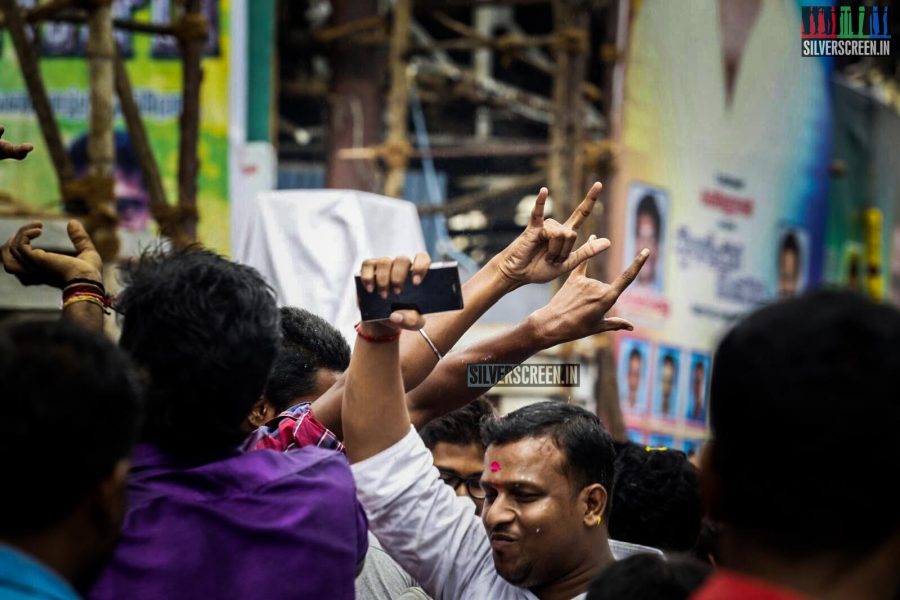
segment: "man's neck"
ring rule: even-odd
[[[578,565],[563,577],[547,584],[528,589],[541,600],[569,600],[587,591],[592,580],[607,566],[615,561],[608,543],[608,539],[605,535],[599,548],[595,547],[580,553],[585,561]]]
[[[802,557],[782,555],[748,537],[733,531],[725,531],[723,535],[723,566],[820,600],[837,600],[843,598],[852,598],[860,600],[893,600],[900,583],[898,559],[900,555],[900,534],[895,535],[879,548],[874,550],[867,557],[850,556],[848,552],[823,553],[810,557]]]

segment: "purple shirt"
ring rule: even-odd
[[[142,443],[135,450],[129,481],[129,503],[121,539],[111,562],[88,597],[93,599],[266,598],[354,598],[354,577],[367,549],[367,520],[355,494],[355,487],[346,456],[332,450],[308,447],[284,453],[263,449],[196,467],[180,468],[156,446]]]

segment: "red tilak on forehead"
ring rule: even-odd
[[[491,472],[497,472],[501,470],[501,467],[499,463],[500,462],[494,461],[491,464]]]

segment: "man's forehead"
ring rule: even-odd
[[[486,481],[535,480],[539,478],[543,481],[556,476],[564,477],[565,458],[563,453],[548,435],[539,437],[529,437],[514,441],[500,444],[490,444],[485,454],[485,465],[482,478]]]

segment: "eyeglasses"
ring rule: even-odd
[[[467,492],[469,496],[475,499],[484,499],[486,494],[480,483],[480,476],[467,478],[462,477],[455,473],[447,471],[439,470],[439,478],[445,483],[455,490],[463,483],[465,483]]]

